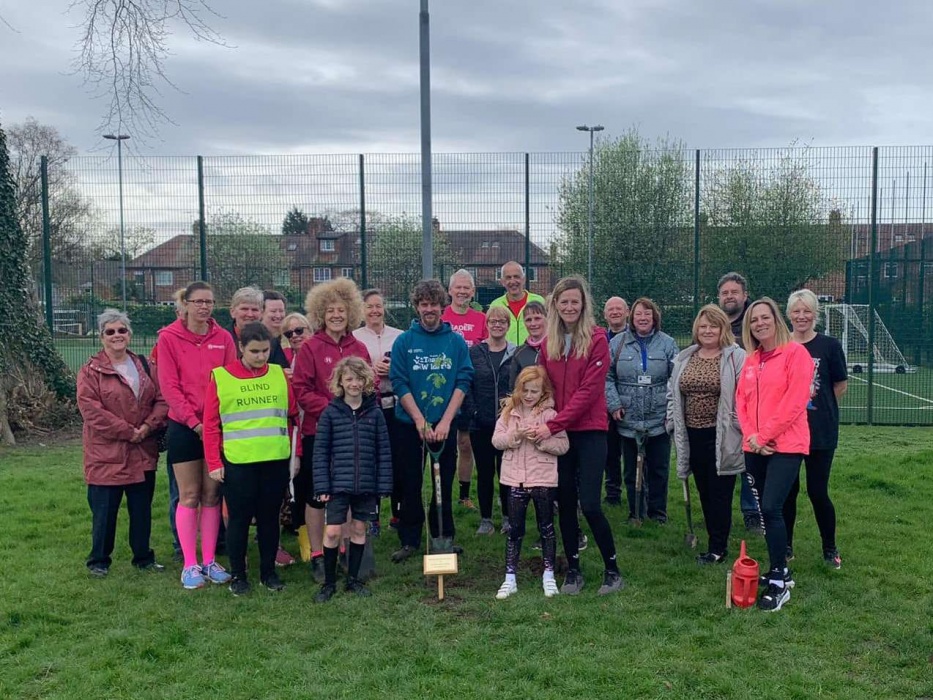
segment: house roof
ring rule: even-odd
[[[525,235],[517,230],[504,229],[488,230],[442,230],[442,233],[446,236],[456,259],[465,266],[491,265],[499,266],[513,260],[525,264]],[[533,241],[530,245],[530,263],[534,265],[548,265],[550,256]]]

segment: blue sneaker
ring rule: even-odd
[[[181,582],[184,588],[189,590],[201,588],[205,585],[205,581],[202,575],[201,569],[197,564],[183,569],[181,576]]]
[[[221,566],[215,561],[201,568],[201,573],[204,578],[215,584],[226,584],[232,579],[231,575]]]

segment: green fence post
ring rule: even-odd
[[[199,212],[198,226],[199,236],[200,266],[200,276],[202,281],[208,281],[208,267],[206,237],[206,222],[204,188],[203,156],[198,155],[197,160],[198,192]]]
[[[877,301],[877,278],[879,273],[877,255],[878,215],[878,147],[872,147],[872,171],[870,245],[868,260],[868,305],[869,309],[868,322],[868,376],[867,399],[867,421],[869,425],[873,425],[874,375],[874,347],[876,327],[875,318],[875,305]]]
[[[695,153],[695,184],[694,211],[694,295],[693,293],[694,317],[698,313],[700,297],[700,151],[698,148]]]
[[[45,303],[45,317],[50,333],[54,332],[54,321],[52,291],[51,248],[51,239],[48,181],[48,156],[42,155],[40,161],[41,193],[43,244],[43,270]]]
[[[359,154],[359,180],[360,202],[360,221],[359,225],[360,233],[360,253],[361,275],[360,280],[361,286],[364,290],[369,287],[368,280],[368,274],[366,216],[364,154]]]
[[[525,234],[524,248],[525,266],[526,275],[531,275],[530,244],[530,162],[529,153],[524,153],[524,203],[525,207],[524,212]]]

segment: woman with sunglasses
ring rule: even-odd
[[[215,303],[211,285],[198,281],[186,286],[184,297],[185,315],[159,331],[159,382],[162,393],[169,406],[167,435],[168,460],[172,463],[179,489],[179,504],[176,511],[176,526],[184,560],[181,582],[186,590],[204,587],[206,580],[218,584],[229,583],[230,575],[214,560],[221,520],[219,483],[209,478],[204,459],[204,447],[202,442],[204,401],[212,370],[236,361],[237,353],[232,336],[212,318]],[[197,545],[200,529],[202,562],[198,562]]]
[[[302,346],[311,336],[311,328],[310,323],[305,315],[297,312],[289,313],[283,320],[282,325],[282,334],[286,342],[283,346],[283,351],[290,368],[294,367],[298,352]]]
[[[132,335],[128,316],[114,309],[107,309],[97,318],[103,350],[90,358],[77,375],[77,403],[83,419],[84,468],[88,501],[92,514],[92,548],[86,564],[91,576],[102,577],[108,575],[115,539],[118,513],[125,493],[129,518],[129,540],[133,555],[132,563],[138,570],[163,571],[150,547],[151,513],[158,453],[155,435],[164,426],[168,409],[157,384],[151,380],[148,363],[128,349]]]
[[[395,467],[397,461],[398,427],[395,417],[395,409],[396,399],[389,376],[391,349],[396,339],[402,334],[401,330],[385,324],[385,300],[380,290],[370,289],[363,292],[363,305],[364,325],[353,331],[354,337],[365,345],[369,352],[371,363],[378,379],[379,387],[378,395],[383,415],[386,421],[392,453],[394,479],[401,471]],[[397,524],[399,498],[397,485],[394,481],[391,502],[391,523]],[[381,531],[380,521],[375,519],[370,526],[370,534],[377,537]]]

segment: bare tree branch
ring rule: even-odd
[[[109,104],[98,127],[99,134],[109,131],[117,133],[130,132],[136,140],[156,136],[160,122],[172,121],[159,105],[160,87],[165,85],[178,89],[167,76],[164,66],[170,55],[169,44],[173,26],[180,26],[200,41],[226,46],[221,36],[208,24],[206,16],[221,17],[203,0],[73,0],[69,9],[82,11],[81,30],[74,67],[95,96],[108,99]]]

